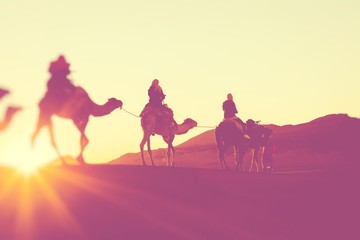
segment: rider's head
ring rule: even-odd
[[[68,63],[63,55],[60,55],[56,61],[51,62],[49,69],[49,72],[52,74],[57,74],[66,75],[70,74],[70,64]]]
[[[231,93],[228,93],[227,96],[227,100],[231,100],[232,102],[233,98],[233,97]]]
[[[158,79],[154,79],[152,82],[152,86],[158,86],[159,84],[159,80]]]

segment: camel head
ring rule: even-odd
[[[7,113],[7,114],[12,115],[16,113],[17,112],[22,110],[22,107],[14,106],[10,106],[9,108],[8,106]]]
[[[123,103],[122,102],[122,101],[115,98],[109,98],[107,104],[108,104],[114,108],[114,109],[118,108],[122,108]]]
[[[185,119],[183,124],[186,125],[190,126],[189,127],[189,129],[191,129],[197,126],[197,122],[194,120],[190,118],[186,118],[188,119]]]
[[[0,87],[0,99],[4,97],[10,93],[8,90],[4,89],[1,89]]]
[[[175,134],[177,135],[181,135],[186,133],[191,129],[197,126],[197,122],[189,118],[185,119],[183,123],[177,126],[176,131],[175,129]]]

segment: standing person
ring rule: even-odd
[[[238,117],[236,115],[238,112],[235,104],[233,100],[233,97],[231,93],[228,93],[227,96],[227,100],[223,102],[222,109],[223,107],[224,115],[224,120],[234,120],[234,121],[239,128],[244,128],[244,122]],[[238,125],[241,124],[241,126]]]
[[[149,89],[148,88],[149,104],[152,106],[157,107],[161,107],[163,104],[163,100],[164,100],[166,95],[163,93],[162,89],[159,84],[159,80],[158,79],[154,79]]]

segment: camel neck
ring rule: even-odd
[[[99,105],[95,103],[94,102],[92,114],[94,116],[104,116],[109,114],[115,109],[111,106],[110,102],[106,102],[106,103],[102,105]]]
[[[188,126],[189,125],[184,123],[180,125],[179,124],[175,132],[176,135],[180,135],[185,134],[190,130],[190,127]]]

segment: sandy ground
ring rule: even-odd
[[[290,172],[268,174],[240,173],[233,170],[223,171],[212,169],[203,169],[152,167],[117,165],[88,165],[90,166],[48,167],[40,171],[35,175],[25,177],[10,169],[1,169],[0,196],[0,239],[185,239],[360,239],[359,220],[359,175],[354,171],[336,171]]]

